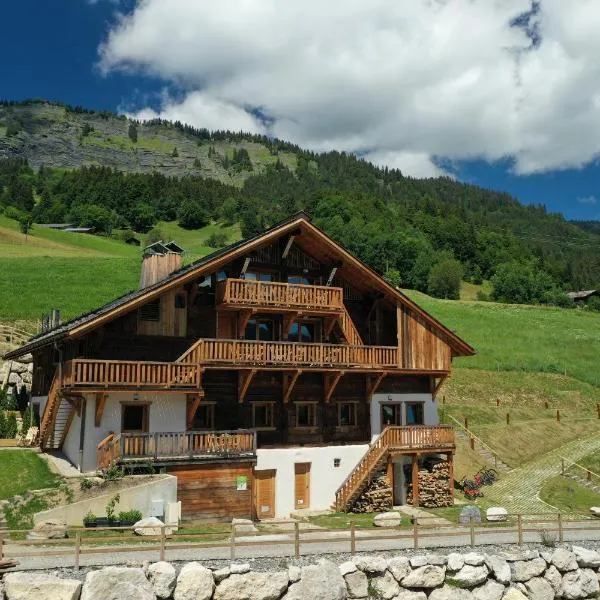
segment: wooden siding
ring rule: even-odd
[[[142,309],[138,310],[137,334],[142,335],[151,335],[185,337],[187,332],[187,293],[182,289],[176,289],[165,293],[160,299],[160,316],[158,321],[150,321],[142,319]],[[177,299],[179,296],[183,301],[183,308],[177,308]]]
[[[447,342],[435,332],[432,326],[419,315],[400,305],[397,310],[398,330],[398,338],[400,349],[400,368],[407,369],[445,371],[450,371],[451,367],[452,351]]]
[[[229,521],[233,518],[252,518],[253,508],[252,492],[253,486],[253,463],[248,462],[231,464],[222,463],[216,464],[178,466],[169,467],[168,472],[177,477],[177,495],[182,504],[182,518],[209,521]],[[237,491],[237,478],[242,476],[247,477],[247,489],[243,491]]]

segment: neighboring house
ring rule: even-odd
[[[598,295],[598,290],[584,290],[580,291],[567,292],[569,293],[565,294],[572,299],[575,303],[582,304],[586,304],[590,298]]]
[[[33,401],[41,404],[41,447],[61,450],[83,473],[114,464],[141,465],[149,462],[177,476],[184,517],[225,518],[286,516],[298,508],[348,510],[378,470],[387,469],[396,503],[419,502],[418,470],[431,454],[443,454],[450,465],[449,491],[452,485],[453,429],[438,424],[436,392],[451,370],[452,357],[473,355],[472,348],[312,224],[302,212],[259,235],[233,244],[182,268],[179,247],[156,244],[144,254],[140,289],[36,337],[6,357],[15,359],[31,351],[34,358]]]

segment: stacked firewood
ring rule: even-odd
[[[431,471],[425,470],[420,470],[418,474],[419,484],[419,506],[426,508],[431,508],[453,506],[453,497],[449,480],[450,475],[448,462],[443,461],[436,464],[432,467]],[[407,503],[412,505],[412,482],[409,482],[408,490]]]
[[[393,504],[393,492],[384,473],[378,473],[353,504],[352,512],[357,513],[370,513],[391,511]]]

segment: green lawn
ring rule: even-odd
[[[350,513],[332,513],[330,514],[309,517],[308,520],[317,526],[329,529],[348,529],[352,522],[358,528],[370,528],[374,527],[373,520],[377,513],[362,513],[358,514]],[[409,520],[404,516],[402,525],[409,525]]]
[[[0,499],[6,499],[30,490],[57,487],[60,483],[60,477],[51,472],[46,462],[33,451],[29,450],[0,450]]]
[[[563,512],[578,512],[589,516],[589,508],[593,506],[600,506],[600,495],[592,490],[583,486],[568,478],[557,476],[546,481],[540,492],[540,498],[552,506]]]

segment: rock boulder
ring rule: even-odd
[[[214,600],[278,600],[287,588],[289,580],[288,572],[284,571],[275,573],[259,572],[251,572],[244,574],[233,574],[221,582],[216,588],[214,595]]]
[[[133,527],[135,534],[142,536],[160,536],[162,528],[164,524],[161,520],[156,517],[147,517],[136,522]],[[165,527],[165,535],[172,535],[172,529],[168,527]]]
[[[174,596],[174,600],[210,600],[213,594],[214,588],[214,579],[211,571],[197,562],[185,564],[178,576]]]
[[[309,598],[312,600],[345,600],[346,596],[346,586],[343,578],[337,566],[329,561],[325,560],[321,560],[317,565],[313,565],[302,567],[302,572],[300,581],[291,585],[288,589],[288,592],[283,596],[283,600],[306,600]]]
[[[155,595],[160,599],[167,599],[171,597],[174,590],[177,578],[175,568],[168,562],[161,561],[150,565],[149,566],[146,573],[148,579],[152,585]]]
[[[374,526],[381,527],[396,527],[401,524],[402,518],[399,512],[385,512],[375,516],[373,520]]]
[[[23,572],[17,572],[4,575],[4,582],[5,592],[8,600],[79,600],[82,585],[80,581],[69,579],[62,579],[48,574]]]
[[[87,573],[80,600],[155,600],[154,589],[141,568],[116,567],[112,566]]]

